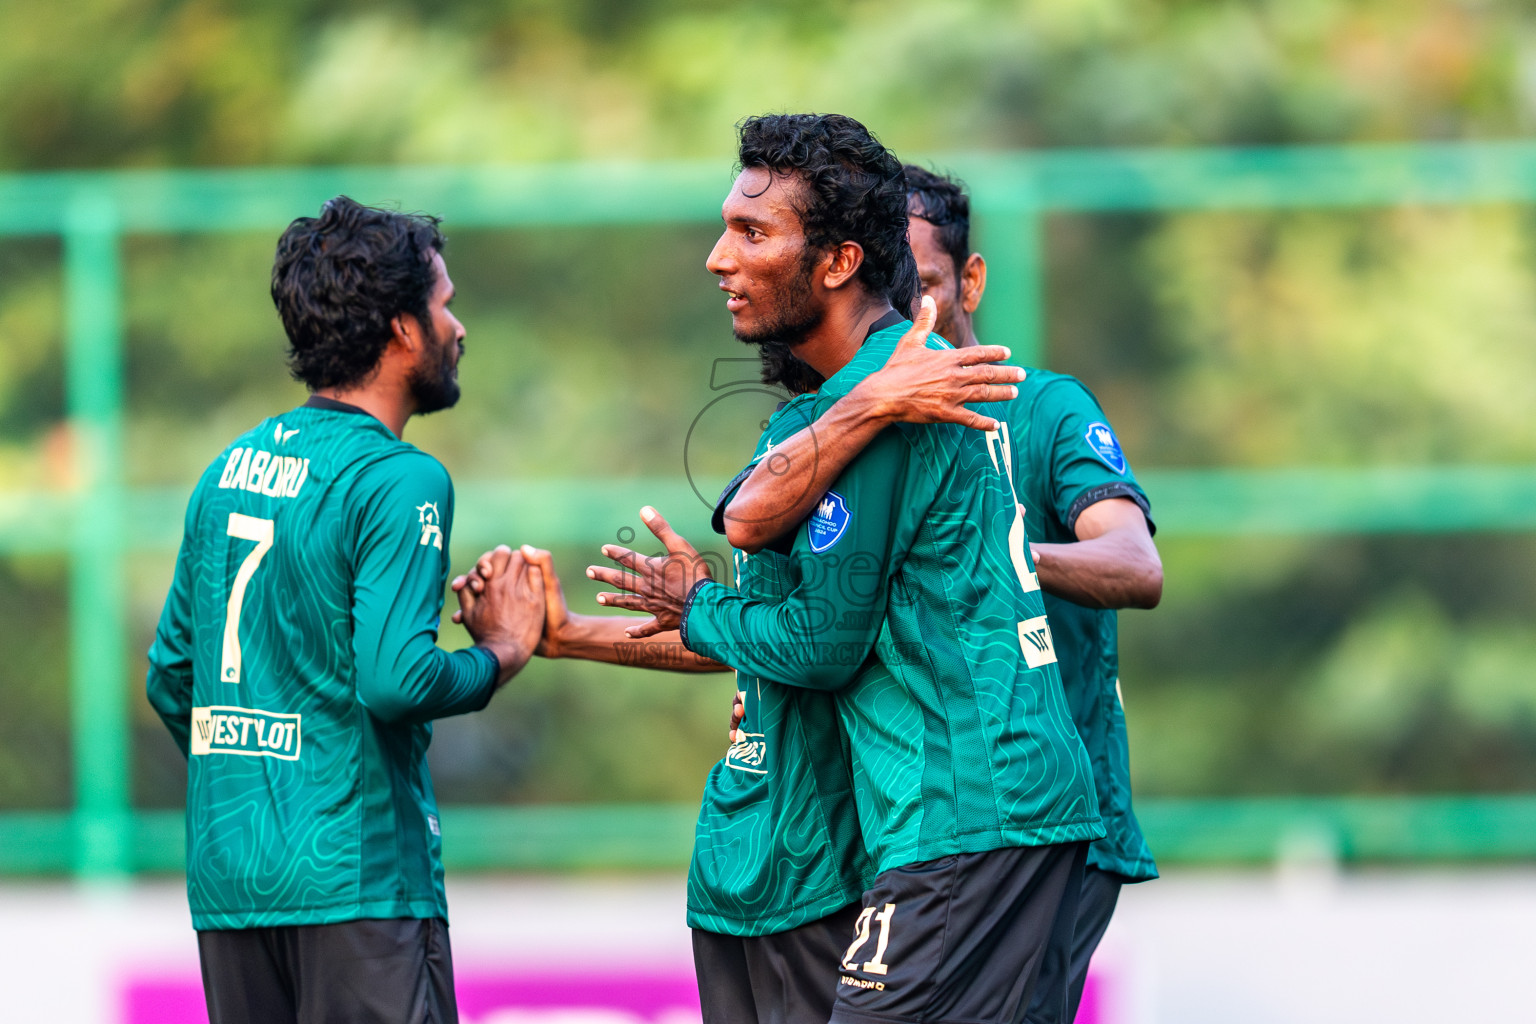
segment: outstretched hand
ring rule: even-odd
[[[932,423],[950,422],[981,430],[996,430],[996,421],[965,407],[969,404],[1007,401],[1017,396],[1016,384],[1025,380],[1026,371],[1016,366],[995,365],[1012,354],[1005,346],[977,346],[955,349],[932,349],[925,347],[937,316],[934,299],[925,295],[912,326],[901,338],[884,367],[865,378],[850,393],[873,403],[878,415],[891,422]]]
[[[714,578],[707,559],[675,531],[655,509],[647,506],[641,509],[641,518],[666,548],[667,555],[648,557],[618,545],[603,545],[602,553],[623,568],[592,566],[587,569],[587,577],[620,589],[623,593],[603,592],[596,597],[604,606],[649,612],[654,618],[626,628],[626,635],[638,639],[681,628],[683,606],[689,593],[699,581]]]

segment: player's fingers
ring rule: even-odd
[[[691,556],[697,554],[693,546],[674,530],[663,516],[651,506],[645,506],[640,511],[641,516],[654,535],[664,544],[670,554],[686,554]]]
[[[548,550],[535,548],[530,545],[525,544],[520,547],[521,553],[530,565],[536,565],[549,576],[554,576],[552,555]]]
[[[640,590],[644,579],[637,574],[602,566],[589,566],[587,572],[588,578],[607,585],[631,592],[636,592]]]
[[[1020,383],[1024,378],[1024,371],[1016,367],[998,364],[984,363],[970,366],[961,365],[956,368],[955,379],[965,385],[980,384],[1010,385]]]
[[[601,549],[602,554],[617,563],[636,571],[640,571],[647,558],[630,549],[617,545],[604,545]]]
[[[450,585],[452,590],[456,592],[460,591],[465,585],[467,581],[467,576],[462,574],[453,578]]]
[[[664,632],[658,620],[654,618],[647,621],[642,622],[635,626],[626,627],[625,631],[628,636],[634,639],[644,639]]]
[[[992,364],[1008,360],[1011,356],[1011,351],[1007,346],[993,345],[978,345],[956,350],[959,366],[972,366],[980,364]],[[1018,380],[1024,380],[1024,371],[1017,367],[1001,367],[997,368],[1018,371]]]
[[[961,403],[968,404],[994,403],[1010,401],[1018,397],[1018,389],[1011,385],[981,384],[973,384],[963,389],[961,393]]]
[[[960,421],[962,426],[987,432],[997,430],[997,420],[968,410],[965,411],[969,417]]]
[[[546,605],[546,615],[558,617],[563,613],[565,602],[561,583],[553,565],[552,555],[548,550],[532,548],[528,545],[523,545],[522,550],[530,565],[537,567],[543,580]]]
[[[462,610],[455,610],[452,614],[451,621],[457,624],[462,623]]]
[[[648,598],[631,593],[618,593],[604,592],[598,594],[596,599],[598,603],[606,607],[621,608],[639,611],[650,611]]]
[[[509,546],[504,544],[498,546],[491,551],[482,556],[481,561],[485,563],[485,567],[481,571],[488,578],[504,570],[511,560],[512,552]]]
[[[919,310],[912,325],[899,341],[897,347],[920,347],[924,346],[933,328],[936,317],[936,305],[932,296],[924,295],[921,300]]]

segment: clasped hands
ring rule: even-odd
[[[625,636],[638,640],[679,629],[687,596],[699,581],[715,578],[708,559],[680,536],[657,511],[646,505],[640,517],[665,548],[664,555],[646,556],[620,545],[604,545],[601,552],[619,567],[589,566],[586,575],[619,591],[598,593],[597,602],[605,607],[647,612],[653,617],[624,628]],[[560,657],[571,635],[593,617],[570,613],[549,551],[524,545],[517,552],[504,544],[482,555],[471,570],[451,581],[460,605],[452,620],[470,625],[476,604],[501,575],[523,571],[537,573],[542,583],[543,604],[536,653],[546,657]]]

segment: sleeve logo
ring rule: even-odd
[[[424,546],[430,545],[438,549],[442,550],[442,535],[440,515],[436,503],[427,502],[417,508],[422,531],[419,545]]]
[[[301,743],[301,714],[281,714],[231,706],[193,707],[191,716],[190,753],[194,756],[229,754],[295,760],[299,758]]]
[[[830,490],[822,499],[813,513],[807,520],[807,536],[812,551],[819,554],[829,549],[838,542],[846,530],[851,518],[850,512],[843,497]]]
[[[1127,464],[1118,440],[1109,426],[1101,421],[1089,424],[1085,437],[1087,444],[1106,465],[1115,472],[1122,475],[1126,472]]]

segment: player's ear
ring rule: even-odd
[[[845,241],[829,251],[830,259],[823,277],[823,286],[830,290],[842,287],[854,278],[863,262],[864,252],[860,244],[853,241]]]
[[[392,342],[399,345],[407,351],[414,351],[420,343],[420,326],[415,317],[408,313],[401,313],[393,317],[390,322]]]
[[[967,259],[961,274],[961,303],[963,311],[967,314],[974,313],[980,303],[986,284],[987,268],[983,257],[978,253],[973,252]]]

